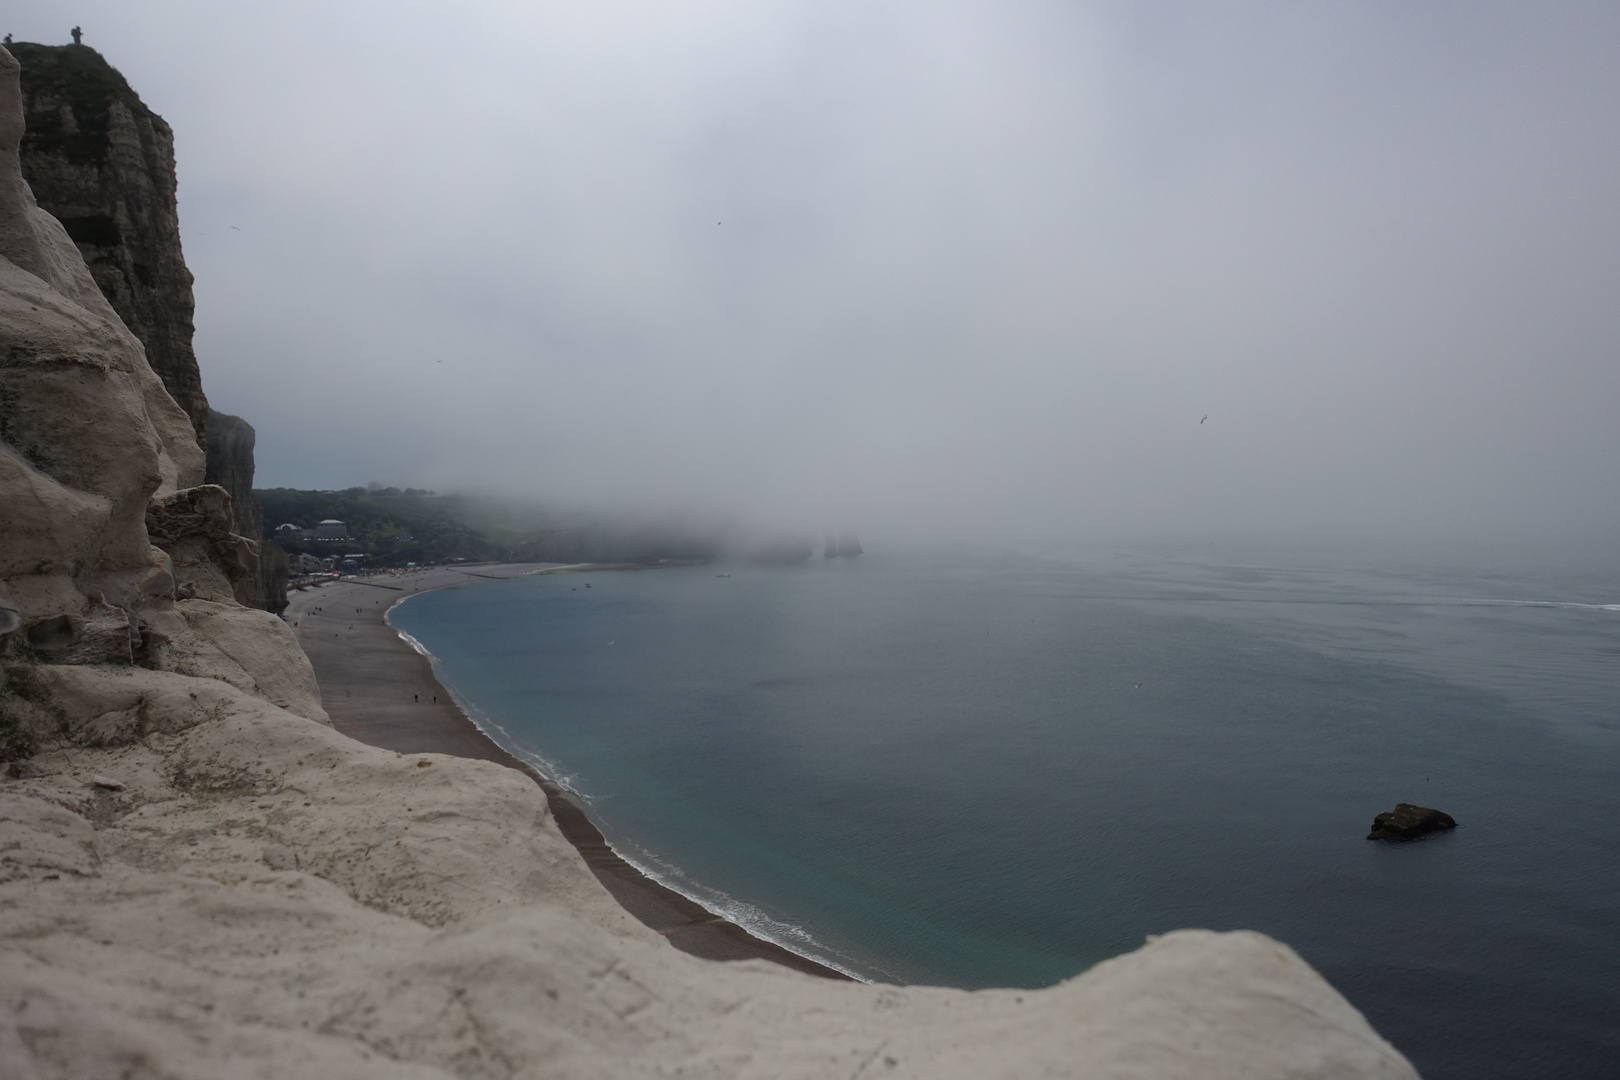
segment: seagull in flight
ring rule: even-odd
[[[1201,426],[1208,418],[1208,414],[1205,414],[1200,421]]]

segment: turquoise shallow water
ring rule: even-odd
[[[1316,966],[1430,1077],[1611,1076],[1620,1057],[1620,608],[1620,589],[1603,569],[1404,566],[1177,553],[983,559],[876,555],[791,566],[541,576],[426,593],[396,608],[392,619],[439,658],[441,677],[505,740],[580,792],[616,848],[671,883],[771,937],[869,978],[966,986],[1050,984],[1172,927],[1257,928],[1288,942]],[[1364,840],[1372,815],[1402,800],[1440,806],[1463,824],[1453,833],[1398,847]]]

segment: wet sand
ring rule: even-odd
[[[482,733],[435,678],[429,661],[407,645],[383,619],[390,606],[413,593],[486,579],[516,577],[545,567],[534,564],[488,564],[458,568],[427,568],[402,575],[355,578],[291,593],[285,617],[310,659],[321,688],[322,703],[337,730],[359,741],[403,753],[437,753],[494,761],[528,774],[544,789],[560,830],[578,849],[595,875],[628,912],[688,953],[713,960],[767,959],[804,972],[842,980],[849,977],[760,938],[640,873],[610,849],[599,830],[568,794]]]

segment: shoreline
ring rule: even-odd
[[[338,731],[361,742],[402,753],[437,753],[493,761],[525,773],[545,792],[559,831],[579,852],[597,879],[624,909],[686,953],[712,960],[766,959],[796,970],[834,980],[857,981],[852,976],[763,938],[644,873],[616,852],[574,797],[530,763],[512,753],[481,728],[437,676],[429,657],[407,642],[387,620],[389,610],[411,596],[476,580],[502,580],[542,572],[616,569],[596,564],[480,564],[468,568],[427,567],[381,581],[347,578],[293,593],[284,615],[315,670],[323,705]]]

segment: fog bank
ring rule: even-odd
[[[858,527],[864,536],[1107,537],[1146,535],[1612,536],[1620,527],[1614,483],[1619,334],[1620,8],[1577,4],[716,3],[280,4],[252,11],[190,2],[80,3],[70,17],[176,131],[185,253],[197,279],[197,349],[210,401],[256,425],[261,486],[338,487],[367,483],[501,490],[576,505],[680,510],[803,530]],[[22,40],[67,41],[59,5],[19,0],[2,28]]]

